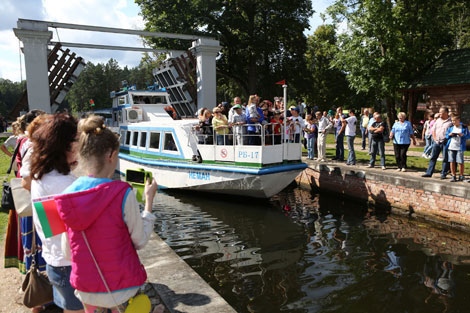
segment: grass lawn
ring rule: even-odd
[[[10,158],[2,152],[0,150],[0,174],[1,182],[3,182],[6,177],[6,172],[8,169],[10,162]],[[4,240],[3,239],[3,236],[5,232],[7,223],[8,221],[8,212],[3,211],[1,208],[1,203],[0,205],[0,239]],[[7,138],[3,137],[1,138],[0,139],[0,146]],[[9,178],[13,177],[12,173]]]

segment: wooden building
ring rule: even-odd
[[[468,124],[470,121],[470,49],[460,49],[445,52],[439,57],[419,79],[414,82],[403,91],[405,98],[408,99],[408,111],[410,116],[410,120],[413,120],[417,107],[417,103],[423,101],[426,103],[426,110],[429,114],[438,112],[440,107],[444,106],[448,106],[452,112],[461,115],[462,121]]]

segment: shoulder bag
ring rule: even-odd
[[[30,191],[22,187],[22,178],[13,178],[10,182],[11,191],[13,198],[14,202],[14,206],[19,217],[25,217],[32,216],[32,209],[31,196]]]
[[[35,260],[36,250],[36,235],[34,223],[33,222],[32,243],[32,265],[30,269],[27,273],[24,280],[22,285],[22,289],[24,292],[24,296],[23,303],[26,307],[31,308],[43,305],[53,301],[53,290],[46,273],[39,271]]]

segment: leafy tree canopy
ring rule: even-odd
[[[146,29],[154,31],[204,35],[214,37],[221,41],[222,50],[217,62],[218,76],[226,78],[224,84],[228,89],[233,81],[244,91],[245,95],[255,92],[265,97],[271,97],[281,92],[274,84],[277,80],[286,79],[298,89],[305,89],[309,87],[305,82],[305,62],[304,55],[306,48],[306,39],[303,33],[305,29],[309,28],[308,18],[313,14],[311,0],[253,0],[249,1],[243,0],[135,0],[141,9],[141,13],[146,21]],[[177,49],[188,49],[189,43],[176,40],[157,38],[152,38],[147,41],[159,47]],[[229,90],[227,97],[235,96]]]
[[[100,63],[96,64],[88,62],[85,68],[81,73],[79,77],[67,95],[66,98],[72,111],[76,112],[87,111],[91,110],[90,100],[93,100],[95,104],[94,109],[109,108],[112,106],[112,101],[109,96],[111,91],[121,89],[121,82],[125,80],[131,85],[135,85],[139,89],[145,89],[147,85],[153,84],[152,69],[157,66],[159,61],[147,54],[146,53],[137,67],[129,69],[128,67],[121,68],[116,60],[111,59],[105,64]]]
[[[0,79],[0,113],[4,116],[6,116],[20,98],[26,88],[26,81],[18,82],[13,82],[7,79]]]

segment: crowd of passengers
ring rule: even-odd
[[[106,127],[101,117],[91,115],[79,121],[68,113],[48,114],[35,110],[22,116],[12,125],[14,133],[1,148],[12,160],[12,168],[17,178],[21,179],[24,190],[20,199],[14,194],[13,202],[9,209],[9,217],[5,240],[5,267],[17,267],[22,274],[36,269],[45,274],[52,286],[51,298],[45,298],[44,290],[33,290],[30,305],[32,312],[40,312],[54,304],[66,312],[145,312],[135,308],[145,296],[135,298],[148,278],[135,250],[144,248],[150,237],[156,217],[152,212],[152,204],[158,186],[155,179],[146,181],[144,192],[145,204],[142,213],[134,192],[128,183],[111,179],[117,166],[120,142],[117,135]],[[65,231],[55,231],[51,236],[46,233],[44,221],[34,206],[28,211],[18,211],[18,200],[26,199],[33,201],[53,196],[59,216],[65,226]],[[153,313],[164,312],[163,305],[154,306]],[[15,150],[8,149],[8,144]],[[21,286],[10,286],[17,289]]]
[[[263,140],[265,145],[280,144],[282,141],[299,143],[301,138],[301,133],[305,128],[306,124],[303,115],[305,108],[302,104],[295,106],[291,106],[286,113],[287,118],[286,123],[286,131],[283,133],[284,105],[282,98],[275,98],[274,103],[268,100],[261,101],[260,97],[256,95],[251,95],[248,100],[248,103],[242,103],[241,98],[236,96],[233,100],[233,107],[225,101],[211,110],[204,108],[200,109],[198,113],[199,124],[195,127],[197,133],[199,144],[235,145],[261,145]]]

